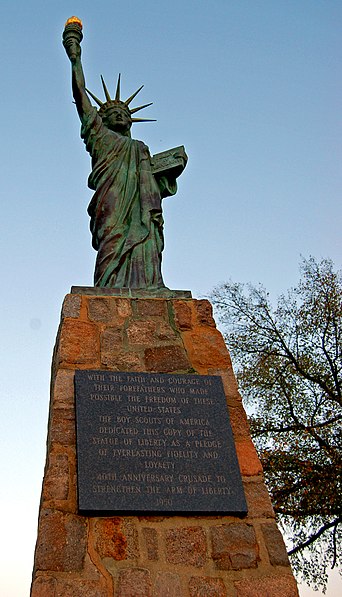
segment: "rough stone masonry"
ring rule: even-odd
[[[212,317],[211,305],[207,300],[153,298],[141,299],[70,294],[65,299],[53,358],[47,456],[43,485],[31,597],[138,597],[296,597],[298,593],[262,474],[262,468],[251,440],[247,421],[233,372],[228,351]],[[242,518],[231,516],[197,516],[187,515],[90,517],[78,515],[77,501],[74,390],[74,373],[76,369],[98,369],[118,371],[220,375],[223,381],[248,508],[248,515]]]

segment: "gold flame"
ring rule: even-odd
[[[82,30],[82,22],[78,17],[74,16],[72,16],[66,21],[65,26],[65,27],[70,24],[74,23],[79,25]]]

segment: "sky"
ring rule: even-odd
[[[63,299],[72,285],[91,286],[95,256],[92,246],[86,209],[92,194],[86,185],[91,163],[79,135],[79,122],[71,94],[70,65],[60,41],[65,21],[74,14],[83,20],[82,57],[88,89],[102,98],[101,73],[113,95],[119,71],[122,75],[122,96],[128,97],[142,84],[146,85],[132,106],[155,102],[143,112],[146,118],[157,118],[157,122],[135,124],[131,135],[146,142],[152,154],[184,144],[190,161],[180,179],[178,194],[164,200],[165,240],[163,271],[167,287],[192,291],[194,298],[205,297],[215,285],[226,280],[264,284],[274,298],[296,283],[301,256],[329,257],[341,267],[342,117],[342,3],[338,0],[167,0],[83,1],[2,0],[0,11],[1,98],[1,196],[0,270],[3,281],[0,310],[2,354],[0,361],[1,396],[0,427],[2,535],[0,550],[0,594],[9,597],[26,597],[29,592],[45,453],[51,359]],[[333,578],[326,596],[335,595],[342,583]],[[301,589],[302,597],[319,594]]]

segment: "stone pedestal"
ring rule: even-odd
[[[208,301],[176,298],[127,298],[120,296],[95,296],[83,294],[69,294],[65,299],[53,358],[51,388],[51,397],[46,464],[43,485],[31,597],[254,597],[296,597],[298,593],[262,474],[262,469],[250,437],[246,416],[241,402],[227,349],[212,317],[211,305]],[[223,381],[248,508],[248,515],[242,518],[231,516],[138,516],[90,517],[78,515],[77,501],[74,390],[74,369],[101,369],[119,371],[220,375]]]

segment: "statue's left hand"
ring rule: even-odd
[[[71,62],[74,63],[81,55],[81,47],[79,43],[75,40],[74,39],[70,40],[67,40],[67,42],[63,44],[65,48],[67,54]]]
[[[81,57],[81,47],[79,42],[74,38],[70,38],[62,41],[67,54],[71,62],[74,63],[77,59]]]

